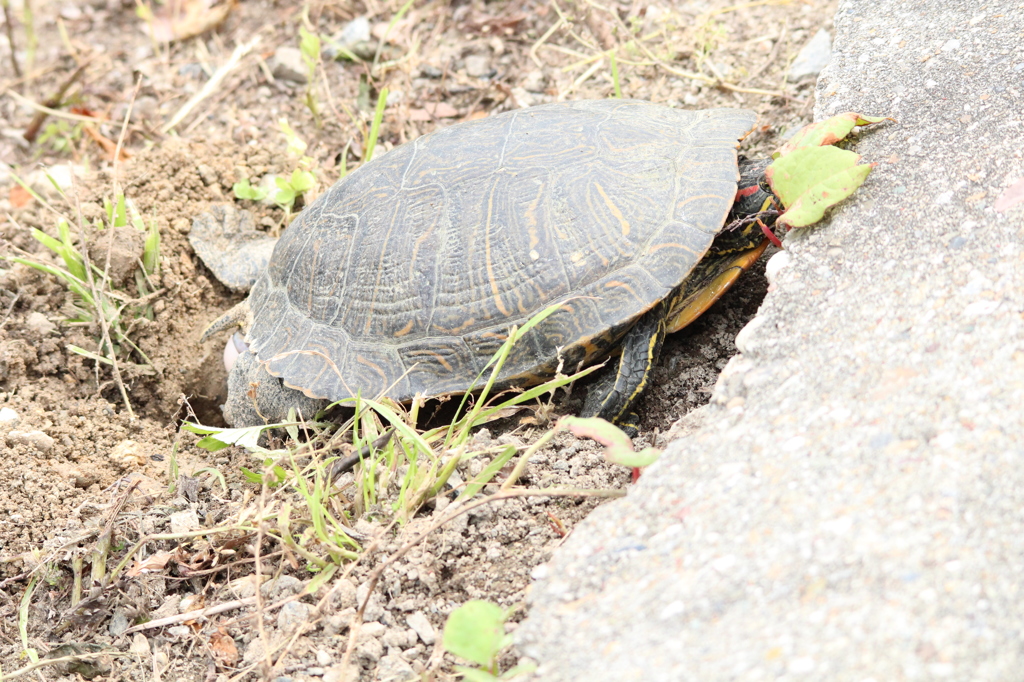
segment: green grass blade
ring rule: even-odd
[[[388,88],[382,88],[379,93],[375,113],[368,136],[364,156],[364,163],[368,162],[372,160],[376,145],[387,99],[389,93]]]

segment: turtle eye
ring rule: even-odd
[[[223,360],[226,371],[230,372],[237,358],[244,352],[248,350],[248,347],[241,332],[236,332],[230,337],[225,346],[223,354]]]

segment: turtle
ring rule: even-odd
[[[236,427],[285,421],[290,407],[308,418],[331,402],[354,397],[388,397],[398,402],[469,392],[512,329],[557,306],[512,348],[497,379],[500,387],[536,385],[564,368],[584,367],[610,358],[605,374],[591,388],[580,413],[628,426],[635,423],[634,405],[648,384],[665,335],[680,330],[707,309],[764,250],[776,200],[763,175],[768,162],[738,158],[738,144],[755,126],[757,114],[741,109],[684,110],[638,100],[608,99],[555,103],[515,110],[441,129],[398,147],[354,170],[311,203],[286,229],[246,299],[209,328],[203,338],[237,323],[244,329],[244,344],[229,373],[225,420]]]

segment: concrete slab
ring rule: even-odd
[[[540,663],[540,680],[722,680],[791,679],[866,680],[1010,680],[1024,676],[1024,337],[1024,203],[997,202],[1024,174],[1024,7],[1019,1],[843,1],[839,5],[832,61],[819,80],[817,118],[848,110],[893,116],[899,122],[862,136],[856,150],[879,164],[862,191],[823,227],[788,237],[789,266],[780,271],[760,313],[737,340],[741,352],[723,372],[701,431],[672,445],[626,498],[598,509],[536,575],[529,616],[517,632],[522,650]]]

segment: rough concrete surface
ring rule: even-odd
[[[878,166],[858,195],[821,227],[788,236],[789,265],[780,271],[760,313],[737,340],[741,352],[723,372],[702,430],[672,445],[626,498],[598,509],[536,575],[529,616],[517,633],[524,652],[538,661],[542,680],[751,680],[764,679],[875,680],[1024,680],[1024,245],[1024,202],[997,213],[995,204],[1024,173],[1024,5],[1020,2],[842,1],[836,16],[834,53],[819,82],[817,118],[848,110],[893,116],[898,122],[861,135],[856,150]]]

